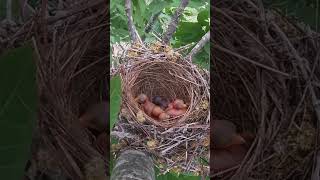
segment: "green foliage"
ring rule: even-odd
[[[37,100],[35,75],[36,69],[33,60],[33,50],[28,46],[14,49],[7,52],[0,57],[0,81],[1,85],[0,102],[0,125],[1,129],[0,134],[0,152],[1,156],[0,161],[0,172],[2,179],[23,179],[22,177],[25,165],[30,154],[30,148],[33,130],[35,125],[36,113],[36,98]]]
[[[171,41],[171,45],[174,47],[180,47],[192,43],[198,42],[205,33],[209,31],[210,27],[209,0],[191,0],[183,13],[176,31]],[[133,1],[133,17],[134,23],[141,37],[146,37],[145,41],[148,43],[156,41],[156,38],[151,34],[145,34],[144,29],[152,15],[157,13],[160,11],[162,12],[155,23],[153,29],[158,34],[163,34],[167,28],[173,14],[180,3],[180,0],[154,0],[148,1],[142,0]],[[122,41],[130,42],[127,24],[127,19],[124,6],[124,1],[111,0],[111,44]],[[206,45],[206,47],[194,57],[194,62],[204,68],[209,69],[210,56],[209,45]]]
[[[120,110],[121,98],[121,83],[120,76],[116,76],[112,78],[110,82],[110,128],[112,129],[114,125],[117,120],[119,111]]]

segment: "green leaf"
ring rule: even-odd
[[[204,10],[199,13],[197,17],[197,20],[201,26],[209,26],[209,21],[210,17],[209,14],[209,10],[207,9],[208,10]]]
[[[110,118],[110,129],[111,131],[118,118],[118,114],[120,110],[121,100],[121,81],[120,76],[114,76],[110,81]]]
[[[180,22],[176,32],[174,35],[174,37],[179,41],[182,43],[176,44],[174,45],[178,47],[181,46],[188,44],[192,42],[198,42],[205,33],[206,32],[202,30],[202,26],[198,23],[190,22]]]
[[[159,0],[155,0],[153,1],[152,1],[148,7],[149,11],[151,14],[149,14],[151,18],[151,15],[154,14],[158,13],[158,12],[163,10],[165,8],[169,6],[172,2],[171,0],[170,1],[166,0],[168,1]]]
[[[30,148],[32,136],[32,132],[35,126],[36,112],[36,104],[37,100],[35,74],[36,70],[33,58],[33,49],[29,46],[26,46],[8,51],[0,57],[0,82],[1,84],[0,95],[0,152],[1,156],[0,161],[0,172],[2,179],[8,179],[13,180],[18,179],[22,179],[25,165],[30,155]]]

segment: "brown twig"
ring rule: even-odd
[[[167,30],[164,34],[162,41],[166,44],[168,44],[173,35],[177,28],[180,17],[182,14],[186,6],[188,5],[189,1],[190,0],[181,0],[180,3],[179,7],[176,10],[171,20]]]

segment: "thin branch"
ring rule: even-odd
[[[192,61],[193,56],[199,52],[205,45],[210,39],[210,31],[208,31],[195,46],[186,57],[186,59],[189,59],[187,60]]]
[[[128,27],[130,35],[130,37],[133,42],[133,43],[137,43],[138,41],[138,43],[142,44],[142,42],[140,37],[133,22],[132,13],[131,6],[132,8],[131,1],[132,0],[125,0],[125,9],[128,20]]]
[[[189,0],[181,0],[180,4],[172,18],[167,30],[164,35],[162,39],[162,41],[166,44],[168,44],[173,35],[176,30],[178,23],[180,17],[183,11],[188,4],[189,2]]]
[[[146,34],[150,32],[156,21],[159,16],[162,12],[163,11],[159,11],[158,13],[152,15],[147,24],[145,28],[145,32]]]

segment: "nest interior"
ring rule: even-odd
[[[178,98],[183,100],[187,103],[190,103],[191,98],[192,94],[189,90],[193,89],[191,84],[182,78],[185,76],[183,75],[189,73],[182,69],[177,65],[175,65],[169,62],[160,62],[158,63],[154,63],[142,65],[140,73],[138,74],[132,87],[132,95],[135,97],[141,93],[145,93],[148,97],[161,96],[169,98],[171,100]]]
[[[158,60],[151,61],[147,60],[148,61],[140,61],[134,63],[123,77],[123,83],[124,89],[123,93],[124,99],[124,103],[129,105],[127,107],[134,112],[133,117],[141,108],[134,99],[140,94],[143,93],[149,97],[160,96],[168,98],[169,100],[173,100],[177,98],[184,100],[185,103],[189,105],[188,109],[183,117],[172,118],[161,122],[155,120],[147,115],[146,115],[148,120],[157,125],[164,127],[169,127],[175,125],[181,125],[186,120],[191,118],[187,118],[194,108],[199,105],[203,97],[200,86],[202,86],[198,80],[192,72],[189,64],[179,63],[170,61]],[[197,120],[201,120],[201,116]],[[192,120],[196,122],[196,119]]]
[[[306,26],[294,19],[286,17],[277,11],[264,8],[261,2],[253,0],[236,2],[229,0],[218,0],[212,6],[213,25],[212,52],[212,60],[211,65],[213,70],[210,78],[214,86],[212,120],[219,119],[226,119],[234,122],[238,126],[240,131],[248,131],[254,133],[256,136],[245,158],[237,169],[231,168],[223,172],[211,172],[212,177],[227,179],[308,179],[312,176],[319,176],[313,167],[320,163],[316,160],[318,146],[317,133],[319,129],[319,118],[314,113],[319,111],[314,105],[319,95],[319,87],[311,82],[319,82],[319,35]]]

